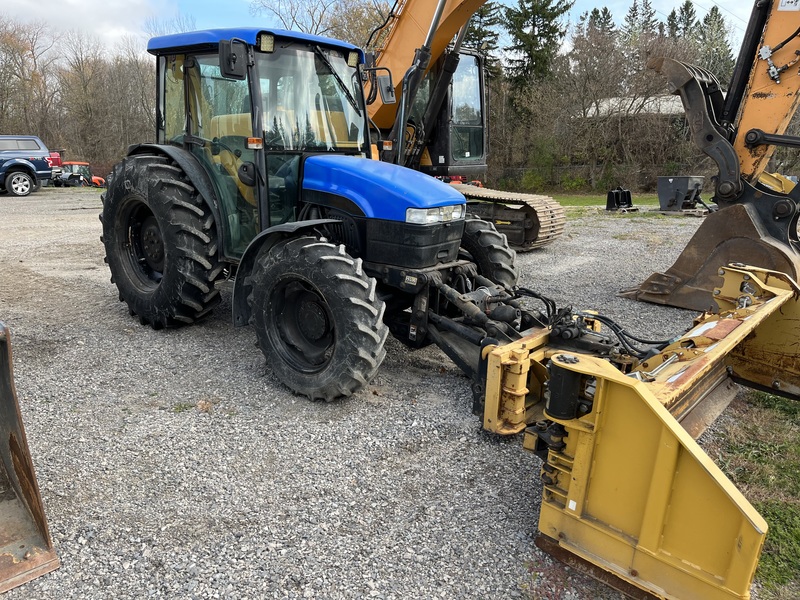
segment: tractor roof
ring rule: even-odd
[[[357,50],[361,51],[358,47],[343,41],[304,33],[278,29],[264,28],[244,27],[242,28],[220,28],[173,34],[151,38],[148,43],[147,50],[150,54],[158,55],[181,50],[196,50],[204,48],[215,49],[221,40],[240,39],[251,45],[256,45],[259,33],[269,33],[278,38],[290,39],[336,47],[347,50]]]

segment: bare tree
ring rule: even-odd
[[[196,22],[193,16],[178,13],[174,16],[169,18],[161,18],[152,16],[145,19],[143,30],[148,37],[152,37],[184,32],[191,31],[196,29]]]
[[[25,133],[36,132],[47,140],[52,139],[57,131],[56,116],[58,101],[58,92],[55,74],[56,53],[55,48],[58,38],[52,34],[43,22],[25,24],[9,19],[0,19],[0,107],[0,133]]]
[[[361,47],[365,46],[373,30],[384,22],[392,9],[390,3],[384,0],[341,0],[338,4],[338,10],[331,15],[328,21],[328,30],[326,34],[330,37],[347,41]]]
[[[283,28],[318,35],[328,35],[330,30],[330,21],[342,0],[251,0],[250,5],[251,14],[255,16],[265,13],[271,15],[276,18]]]
[[[115,103],[115,98],[108,93],[107,86],[108,62],[104,54],[104,49],[98,39],[76,31],[71,31],[67,35],[62,48],[64,53],[64,63],[60,73],[60,82],[65,114],[65,123],[64,127],[70,142],[68,148],[71,154],[77,158],[95,161],[103,157],[108,150],[107,128]]]

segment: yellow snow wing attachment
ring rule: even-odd
[[[544,330],[508,345],[487,349],[487,388],[484,427],[502,434],[525,428],[525,446],[545,459],[541,474],[544,487],[537,543],[561,559],[594,572],[595,576],[637,597],[716,599],[747,598],[767,530],[764,520],[694,440],[724,408],[737,391],[730,379],[796,398],[800,387],[800,288],[785,274],[734,264],[719,271],[724,283],[714,293],[720,313],[702,315],[688,332],[654,356],[623,369],[606,359],[551,347]]]

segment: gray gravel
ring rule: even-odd
[[[435,348],[412,352],[390,339],[386,361],[370,386],[348,400],[328,404],[312,403],[292,395],[273,378],[249,328],[233,328],[229,322],[230,298],[203,324],[179,330],[154,332],[131,318],[110,281],[99,239],[99,192],[92,190],[46,188],[25,200],[0,196],[0,318],[12,328],[16,384],[36,470],[61,568],[9,593],[6,598],[476,598],[618,598],[616,594],[554,562],[533,545],[539,506],[538,459],[522,450],[520,439],[498,439],[481,432],[478,419],[471,414],[468,380]],[[666,269],[699,224],[700,219],[610,216],[592,209],[569,220],[567,233],[552,247],[519,256],[523,284],[579,308],[597,307],[640,333],[673,333],[690,325],[691,313],[617,299],[617,290],[635,285],[655,269]]]

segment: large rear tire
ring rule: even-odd
[[[517,254],[509,247],[506,236],[498,232],[492,223],[476,218],[468,216],[466,220],[464,234],[462,238],[461,247],[476,265],[481,275],[510,290],[516,286],[518,277],[518,270],[515,263]]]
[[[103,195],[103,211],[100,216],[107,261],[121,301],[127,302],[131,314],[139,317],[140,322],[156,329],[190,324],[207,315],[220,300],[214,281],[223,269],[217,258],[217,232],[212,214],[182,169],[166,157],[155,155],[136,155],[127,157],[115,167],[109,179],[108,191]]]
[[[259,345],[274,373],[290,389],[313,400],[320,399],[329,401],[341,396],[349,396],[371,380],[385,356],[384,346],[389,328],[382,321],[386,305],[376,296],[376,281],[363,273],[360,260],[349,256],[342,245],[336,246],[307,236],[282,242],[259,255],[252,275],[246,280],[252,290],[249,300]]]

